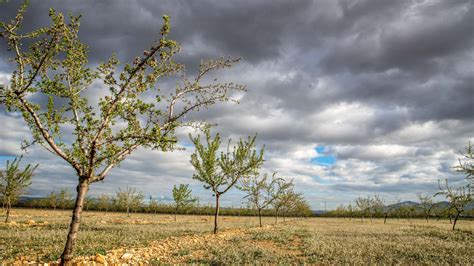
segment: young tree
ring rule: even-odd
[[[247,198],[248,202],[256,208],[259,220],[260,227],[262,227],[262,210],[266,209],[269,206],[277,199],[279,195],[292,185],[292,183],[287,183],[281,178],[277,178],[274,172],[270,178],[266,172],[262,177],[257,174],[241,180],[242,185],[238,188],[248,194],[243,198]]]
[[[49,207],[53,208],[53,210],[57,210],[56,209],[59,204],[59,195],[54,191],[53,191],[47,196],[46,200]]]
[[[398,200],[396,201],[390,205],[384,206],[383,210],[384,220],[384,224],[386,224],[387,218],[399,208],[399,206],[400,200]]]
[[[465,152],[463,155],[463,157],[458,159],[459,164],[455,167],[456,171],[466,174],[466,180],[469,182],[468,185],[472,190],[474,187],[474,148],[470,141],[469,141],[467,146],[465,148]]]
[[[63,188],[64,189],[61,189],[58,195],[58,206],[64,211],[70,204],[72,199],[72,195],[71,194],[67,189]]]
[[[156,214],[158,210],[159,206],[158,201],[151,196],[150,197],[149,202],[148,209],[150,213],[152,212]]]
[[[159,41],[130,63],[125,65],[122,70],[118,70],[120,63],[115,55],[96,69],[88,67],[88,47],[78,40],[79,17],[70,16],[69,21],[61,14],[50,8],[51,25],[29,32],[22,30],[23,18],[28,5],[24,3],[15,17],[10,22],[0,22],[0,38],[4,38],[12,55],[12,61],[16,63],[16,69],[12,74],[9,86],[5,86],[0,92],[0,102],[5,105],[7,111],[21,113],[34,138],[27,145],[38,144],[70,165],[74,170],[78,178],[77,193],[66,243],[61,258],[62,263],[69,261],[72,257],[79,227],[84,199],[91,184],[104,180],[110,171],[140,147],[166,151],[174,148],[177,141],[175,130],[182,126],[200,126],[199,122],[184,119],[188,114],[208,107],[218,102],[233,101],[231,93],[235,91],[245,91],[244,86],[227,83],[205,83],[204,78],[215,70],[230,67],[239,59],[225,58],[201,62],[196,75],[191,78],[186,77],[183,66],[174,62],[173,57],[180,50],[177,42],[168,38],[170,27],[168,16],[163,16],[164,24],[160,31]],[[174,76],[181,80],[173,90],[161,90],[157,82],[168,76]],[[98,80],[105,86],[100,92],[87,93]],[[98,105],[90,103],[87,95],[105,95],[98,99]],[[36,100],[48,98],[47,105]]]
[[[370,210],[369,208],[371,219],[372,221],[372,217],[379,217],[383,212],[385,205],[384,201],[379,195],[375,195],[371,198],[370,199]]]
[[[191,193],[193,191],[189,188],[189,184],[181,184],[177,187],[176,185],[173,187],[172,194],[175,204],[175,214],[174,219],[176,222],[179,210],[184,209],[193,205],[197,200],[197,198],[193,197]]]
[[[287,188],[280,193],[272,203],[272,206],[275,212],[275,224],[278,224],[278,220],[279,214],[283,212],[287,206],[291,205],[292,200],[297,197],[297,195],[293,190],[293,185],[292,181],[290,181]],[[282,184],[278,184],[282,186],[284,185]]]
[[[420,201],[420,206],[423,213],[423,215],[427,222],[429,221],[429,217],[431,216],[431,212],[433,207],[434,206],[432,197],[427,195],[426,196],[422,194],[418,194],[417,196]]]
[[[471,192],[471,186],[461,186],[455,189],[449,187],[448,181],[446,178],[444,189],[441,185],[441,183],[439,180],[438,184],[440,191],[435,194],[434,196],[440,195],[444,195],[449,202],[451,210],[455,211],[455,215],[453,223],[452,230],[454,230],[458,219],[460,215],[464,212],[467,205],[473,202],[473,196]]]
[[[84,201],[83,205],[86,211],[87,211],[91,208],[92,208],[95,202],[95,199],[94,198],[90,196],[86,196],[84,200]]]
[[[190,140],[194,143],[196,151],[191,156],[191,163],[197,172],[192,177],[206,184],[204,187],[213,191],[216,200],[214,218],[214,234],[218,233],[219,198],[228,191],[243,177],[247,177],[256,173],[263,163],[263,146],[258,153],[255,147],[256,137],[249,137],[245,140],[240,139],[236,146],[230,149],[231,141],[229,140],[226,152],[221,152],[219,157],[218,152],[221,144],[219,132],[212,140],[210,130],[210,128],[204,130],[206,143],[202,145],[200,134],[193,138],[190,134]]]
[[[142,206],[143,206],[144,198],[144,194],[143,192],[139,192],[132,196],[130,206],[130,210],[136,213],[141,210]]]
[[[369,210],[371,205],[370,200],[371,202],[370,197],[365,198],[361,197],[357,197],[355,201],[356,205],[358,208],[360,212],[361,216],[361,221],[363,221],[364,217],[367,213]]]
[[[0,195],[2,196],[2,200],[5,205],[6,209],[6,217],[5,222],[9,222],[11,209],[12,205],[16,203],[19,197],[28,187],[31,183],[31,178],[33,175],[34,170],[38,167],[38,164],[34,166],[28,164],[24,169],[20,169],[20,163],[22,159],[22,155],[18,160],[16,157],[10,165],[10,161],[7,160],[6,167],[5,171],[0,171]]]
[[[128,217],[130,217],[130,211],[136,210],[141,205],[143,201],[144,195],[142,192],[137,192],[136,188],[131,188],[127,186],[125,190],[119,189],[116,194],[115,203],[118,209],[125,210],[126,210],[127,216]]]
[[[349,203],[347,207],[347,209],[349,216],[349,220],[352,220],[354,213],[354,209],[355,209],[353,205]]]
[[[285,216],[296,217],[300,216],[301,217],[310,215],[311,211],[309,205],[300,193],[297,193],[293,194],[289,201],[283,206],[283,211],[285,214]]]
[[[111,204],[111,198],[109,195],[105,194],[101,194],[98,198],[97,205],[98,210],[101,211],[105,211],[106,214]]]

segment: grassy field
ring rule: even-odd
[[[174,223],[172,215],[134,214],[130,217],[120,213],[85,212],[76,250],[76,262],[102,262],[117,263],[130,262],[151,264],[168,263],[193,263],[216,264],[241,263],[325,263],[329,264],[350,263],[362,264],[371,263],[391,263],[457,264],[470,265],[474,264],[474,221],[459,221],[459,230],[451,232],[449,221],[397,220],[390,220],[384,225],[382,220],[366,221],[332,218],[310,218],[283,222],[274,227],[274,218],[264,218],[264,228],[257,228],[257,217],[221,217],[221,233],[216,236],[212,235],[212,219],[208,216],[178,216],[178,221]],[[12,219],[16,222],[7,224],[0,222],[0,261],[6,262],[21,261],[47,262],[57,260],[62,250],[71,212],[14,209]]]

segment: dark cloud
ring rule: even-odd
[[[474,87],[474,3],[468,0],[448,1],[377,1],[373,0],[263,1],[125,1],[45,1],[33,0],[28,10],[25,21],[25,31],[49,24],[48,10],[51,6],[62,12],[82,15],[80,35],[82,41],[90,46],[90,65],[94,66],[116,52],[123,63],[130,61],[157,39],[163,13],[171,16],[173,37],[182,44],[182,50],[177,59],[187,65],[187,73],[192,74],[201,59],[223,56],[243,57],[243,61],[231,70],[215,73],[219,80],[229,80],[248,85],[249,92],[240,96],[241,105],[218,105],[188,117],[202,119],[219,124],[216,130],[233,139],[258,132],[259,145],[266,144],[266,171],[278,170],[284,177],[295,178],[299,190],[304,192],[316,208],[323,199],[337,206],[335,194],[346,194],[339,197],[340,202],[347,202],[357,195],[378,192],[393,198],[402,196],[412,200],[417,192],[436,190],[436,179],[447,177],[458,183],[462,178],[452,173],[451,168],[466,142],[473,139]],[[198,182],[191,180],[192,170],[188,162],[191,150],[165,154],[140,150],[119,168],[114,170],[105,182],[97,185],[91,192],[97,194],[101,192],[112,194],[119,187],[131,184],[151,195],[168,196],[173,183],[190,183],[204,201],[213,200]],[[19,155],[19,141],[30,136],[19,116],[8,114],[1,108],[0,118],[6,122],[0,133],[0,155]],[[43,194],[52,188],[48,185],[74,187],[75,177],[62,162],[56,161],[40,168],[33,193]],[[325,167],[310,162],[317,155],[314,149],[319,145],[325,146],[328,153],[336,158],[335,166]],[[9,53],[0,53],[0,82],[5,84],[13,67],[7,60]],[[12,18],[19,5],[15,0],[0,4],[0,20]],[[31,161],[47,162],[53,156],[34,148],[28,156]],[[88,94],[91,99],[106,92],[99,84],[95,84]],[[229,194],[228,203],[239,201],[241,194]],[[189,131],[181,130],[179,135],[185,144]],[[171,87],[174,80],[167,80],[162,85]],[[0,48],[5,52],[6,45],[0,41]]]

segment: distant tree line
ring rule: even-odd
[[[341,217],[355,219],[366,220],[370,221],[375,218],[384,218],[384,222],[387,223],[387,218],[408,219],[425,219],[428,223],[430,219],[454,219],[456,215],[456,211],[451,206],[450,202],[446,201],[434,202],[432,197],[421,195],[418,202],[401,202],[399,200],[391,204],[386,203],[377,195],[372,196],[360,197],[356,199],[354,204],[342,204],[338,206],[334,210],[328,211],[320,215],[324,217]],[[474,208],[462,212],[461,218],[474,218]]]
[[[474,218],[474,196],[473,191],[474,187],[473,183],[474,177],[474,147],[469,141],[462,156],[458,161],[458,165],[453,167],[456,171],[465,175],[465,182],[457,187],[451,186],[447,179],[443,180],[438,180],[438,185],[439,191],[432,196],[428,195],[418,194],[419,204],[414,203],[404,204],[399,202],[389,205],[378,195],[357,198],[354,205],[351,204],[338,206],[335,210],[325,213],[324,216],[333,217],[345,217],[362,219],[384,218],[384,224],[389,217],[396,218],[424,218],[428,223],[430,218],[448,218],[452,224],[452,230],[455,230],[456,225],[459,218]],[[436,196],[444,196],[446,201],[434,202]]]
[[[142,192],[136,192],[135,198],[128,208],[129,217],[135,213],[141,213],[179,215],[206,215],[213,216],[216,208],[211,204],[200,204],[196,201],[194,204],[183,207],[179,207],[176,212],[176,203],[168,203],[160,202],[155,198],[150,196],[146,202]],[[71,196],[62,198],[60,195],[65,195],[65,188],[59,191],[51,192],[47,197],[41,198],[30,198],[26,200],[17,202],[14,206],[19,207],[43,209],[56,210],[60,210],[64,209],[71,210],[74,206],[74,201]],[[119,198],[115,195],[102,194],[97,197],[87,197],[84,204],[84,209],[88,211],[95,211],[107,213],[110,212],[120,212],[127,213],[127,205],[123,198]],[[220,207],[220,215],[227,216],[258,216],[258,211],[250,206],[246,207]],[[299,217],[301,216],[308,217],[312,215],[309,205],[305,207],[304,212],[300,212],[302,209],[289,208],[290,205],[279,212],[280,217]],[[275,209],[270,208],[261,211],[261,216],[275,216]]]

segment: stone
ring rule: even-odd
[[[121,257],[121,259],[125,260],[129,260],[129,259],[133,258],[133,254],[129,253],[124,253]]]
[[[95,262],[97,262],[101,264],[107,265],[107,262],[105,256],[104,256],[100,254],[96,254],[95,259],[94,258]]]

